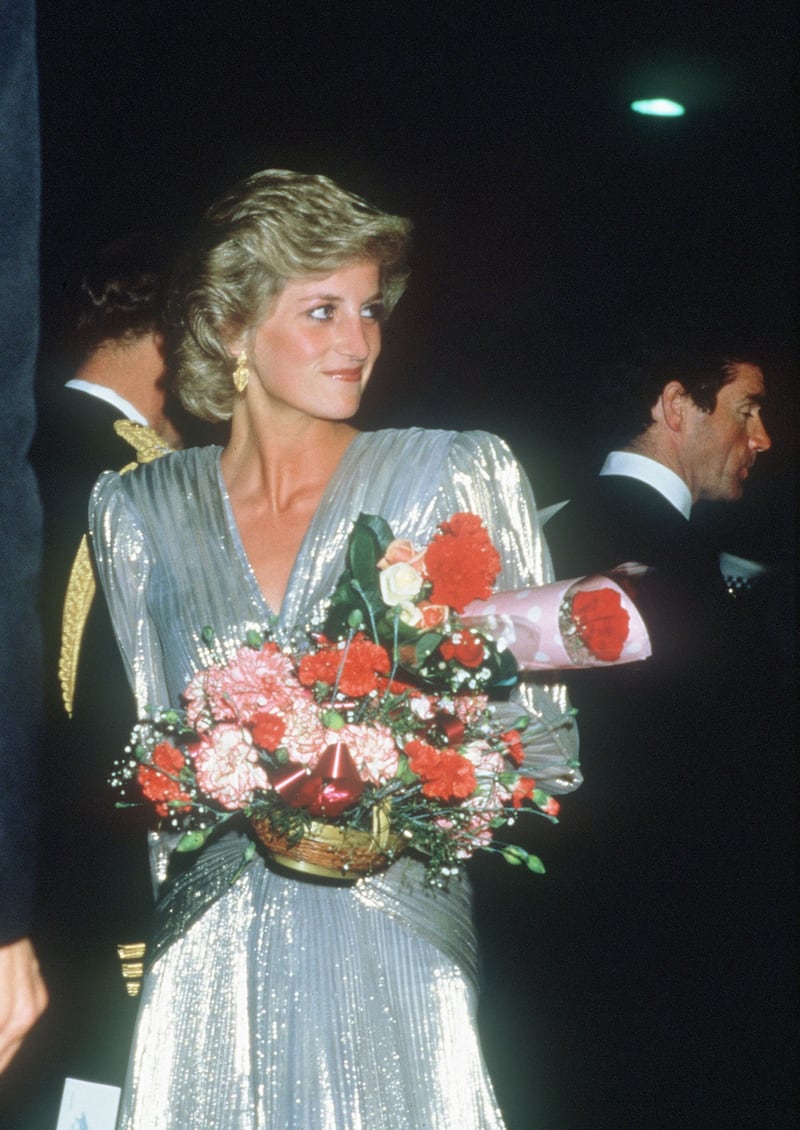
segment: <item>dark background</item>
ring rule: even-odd
[[[237,178],[264,167],[285,167],[325,173],[384,208],[413,217],[416,233],[412,282],[387,330],[385,351],[364,407],[365,424],[481,427],[504,435],[525,463],[541,505],[567,497],[578,477],[597,467],[590,394],[598,369],[614,357],[617,338],[649,318],[684,313],[701,323],[726,323],[767,343],[772,451],[761,458],[741,503],[704,509],[729,550],[773,564],[793,577],[796,437],[796,81],[798,22],[796,5],[788,0],[704,0],[457,3],[184,2],[134,3],[39,0],[39,32],[44,175],[43,222],[43,372],[57,370],[72,297],[86,256],[123,233],[144,227],[181,225]],[[544,1077],[545,1109],[564,1109],[570,1073],[548,1042],[548,1018],[567,986],[568,969],[540,970],[532,952],[529,978],[519,985],[519,1007],[539,1036],[529,1050],[532,1075]],[[788,1041],[764,1077],[779,1092],[762,1125],[791,1125],[778,1079],[793,1074]],[[676,97],[688,107],[683,119],[646,119],[627,109],[634,96]],[[791,851],[790,815],[770,827],[770,788],[794,791],[795,779],[762,782],[755,773],[754,791],[762,791],[766,835],[782,836]],[[793,587],[787,583],[777,622],[767,624],[794,663]],[[504,1080],[502,1036],[491,1051],[500,1088],[511,1088],[529,1049],[513,1049]],[[765,718],[786,761],[792,738],[781,702],[766,703]],[[535,1114],[531,1126],[580,1128]],[[535,1016],[540,979],[547,1002]]]

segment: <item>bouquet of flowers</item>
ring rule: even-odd
[[[559,804],[524,771],[525,743],[547,726],[511,703],[491,701],[507,694],[517,677],[519,663],[508,641],[510,618],[486,610],[501,560],[478,516],[461,512],[441,524],[429,545],[421,549],[395,537],[383,518],[361,514],[350,535],[346,565],[320,628],[302,654],[289,654],[265,633],[251,632],[232,660],[221,659],[191,679],[180,707],[155,712],[135,728],[126,756],[111,780],[125,790],[134,780],[158,815],[183,833],[177,850],[196,850],[220,826],[243,815],[277,861],[300,870],[351,878],[386,865],[405,849],[423,856],[432,879],[442,882],[453,868],[480,848],[499,851],[508,860],[542,872],[541,861],[519,846],[493,843],[494,831],[528,809],[555,821]],[[580,611],[566,626],[590,647],[598,637],[597,618]],[[629,614],[622,608],[616,618],[619,636],[628,638]],[[549,727],[569,726],[572,719],[564,714]]]

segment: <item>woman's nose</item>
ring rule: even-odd
[[[355,360],[364,361],[370,354],[370,343],[363,320],[360,314],[358,316],[348,317],[340,323],[341,331],[337,343],[337,347],[341,353]]]

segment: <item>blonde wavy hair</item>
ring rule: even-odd
[[[202,228],[179,263],[169,298],[168,319],[174,363],[175,389],[186,410],[210,422],[230,419],[235,394],[231,379],[235,361],[227,344],[263,320],[273,299],[290,280],[330,274],[353,261],[373,261],[379,266],[385,313],[389,314],[403,293],[408,275],[406,259],[411,229],[409,220],[381,212],[326,177],[270,169],[245,178],[207,211]]]

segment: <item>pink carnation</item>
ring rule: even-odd
[[[246,646],[239,649],[233,662],[225,668],[213,667],[206,672],[205,690],[209,709],[217,721],[236,720],[246,721],[259,712],[272,711],[279,713],[289,712],[300,687],[293,670],[292,661],[273,643],[266,643],[260,651]]]
[[[345,742],[362,780],[376,784],[381,784],[395,775],[398,765],[399,753],[390,729],[382,724],[369,725],[349,724],[337,731],[328,731],[326,735],[326,743],[338,741]]]
[[[454,697],[454,712],[457,718],[468,727],[476,725],[485,713],[488,703],[488,695],[482,694],[473,695],[459,694]]]
[[[286,749],[289,755],[289,760],[313,767],[331,740],[328,736],[319,719],[319,711],[310,692],[298,686],[291,707],[284,716],[286,727],[280,746]]]
[[[200,741],[188,748],[194,763],[197,781],[200,788],[205,794],[229,810],[235,810],[249,803],[253,790],[268,788],[269,784],[265,771],[258,763],[258,754],[253,746],[249,733],[238,726],[224,723],[217,726],[211,734],[203,735]]]
[[[185,704],[188,723],[198,732],[207,731],[213,724],[213,719],[209,711],[206,690],[206,685],[208,672],[204,670],[194,676],[183,693],[183,699]]]

